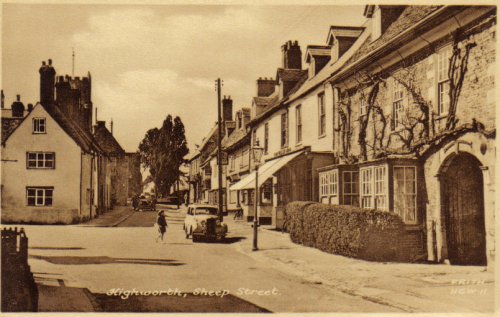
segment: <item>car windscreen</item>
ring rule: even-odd
[[[208,215],[217,215],[217,209],[215,208],[202,207],[198,207],[197,209],[196,207],[196,214],[201,215],[205,214]]]

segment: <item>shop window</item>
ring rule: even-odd
[[[412,166],[395,166],[393,170],[394,172],[394,211],[399,214],[405,223],[413,224],[417,223],[416,210],[417,201],[416,196],[416,167]]]

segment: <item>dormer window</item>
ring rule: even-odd
[[[330,48],[330,57],[332,62],[336,61],[351,47],[364,30],[364,27],[346,26],[331,26],[327,39],[327,44]]]
[[[33,126],[32,130],[34,134],[42,134],[46,133],[46,119],[44,118],[34,118],[33,121]]]

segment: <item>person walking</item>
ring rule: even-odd
[[[158,225],[158,230],[159,234],[156,239],[156,243],[161,237],[162,243],[164,239],[164,235],[166,231],[167,226],[168,227],[165,215],[163,210],[162,210],[158,212],[158,216],[156,222],[157,227]]]

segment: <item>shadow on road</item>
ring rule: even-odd
[[[180,266],[186,264],[184,263],[176,262],[176,260],[164,259],[155,259],[133,258],[115,258],[103,256],[51,256],[33,255],[29,255],[30,258],[44,260],[50,263],[56,264],[69,265],[78,265],[101,264],[139,264],[150,265],[173,266]]]
[[[28,247],[28,249],[43,250],[83,250],[86,248],[78,247],[52,247],[38,246],[34,246],[32,247]]]
[[[246,239],[246,237],[226,237],[225,239],[221,241],[213,240],[201,240],[198,242],[196,243],[201,243],[220,244],[232,244],[240,241]]]
[[[191,293],[186,293],[186,297],[162,295],[158,296],[131,296],[126,299],[122,299],[118,296],[109,296],[105,294],[93,294],[103,312],[187,312],[195,313],[208,312],[223,312],[260,313],[271,312],[244,300],[230,294],[223,297],[196,296]]]

